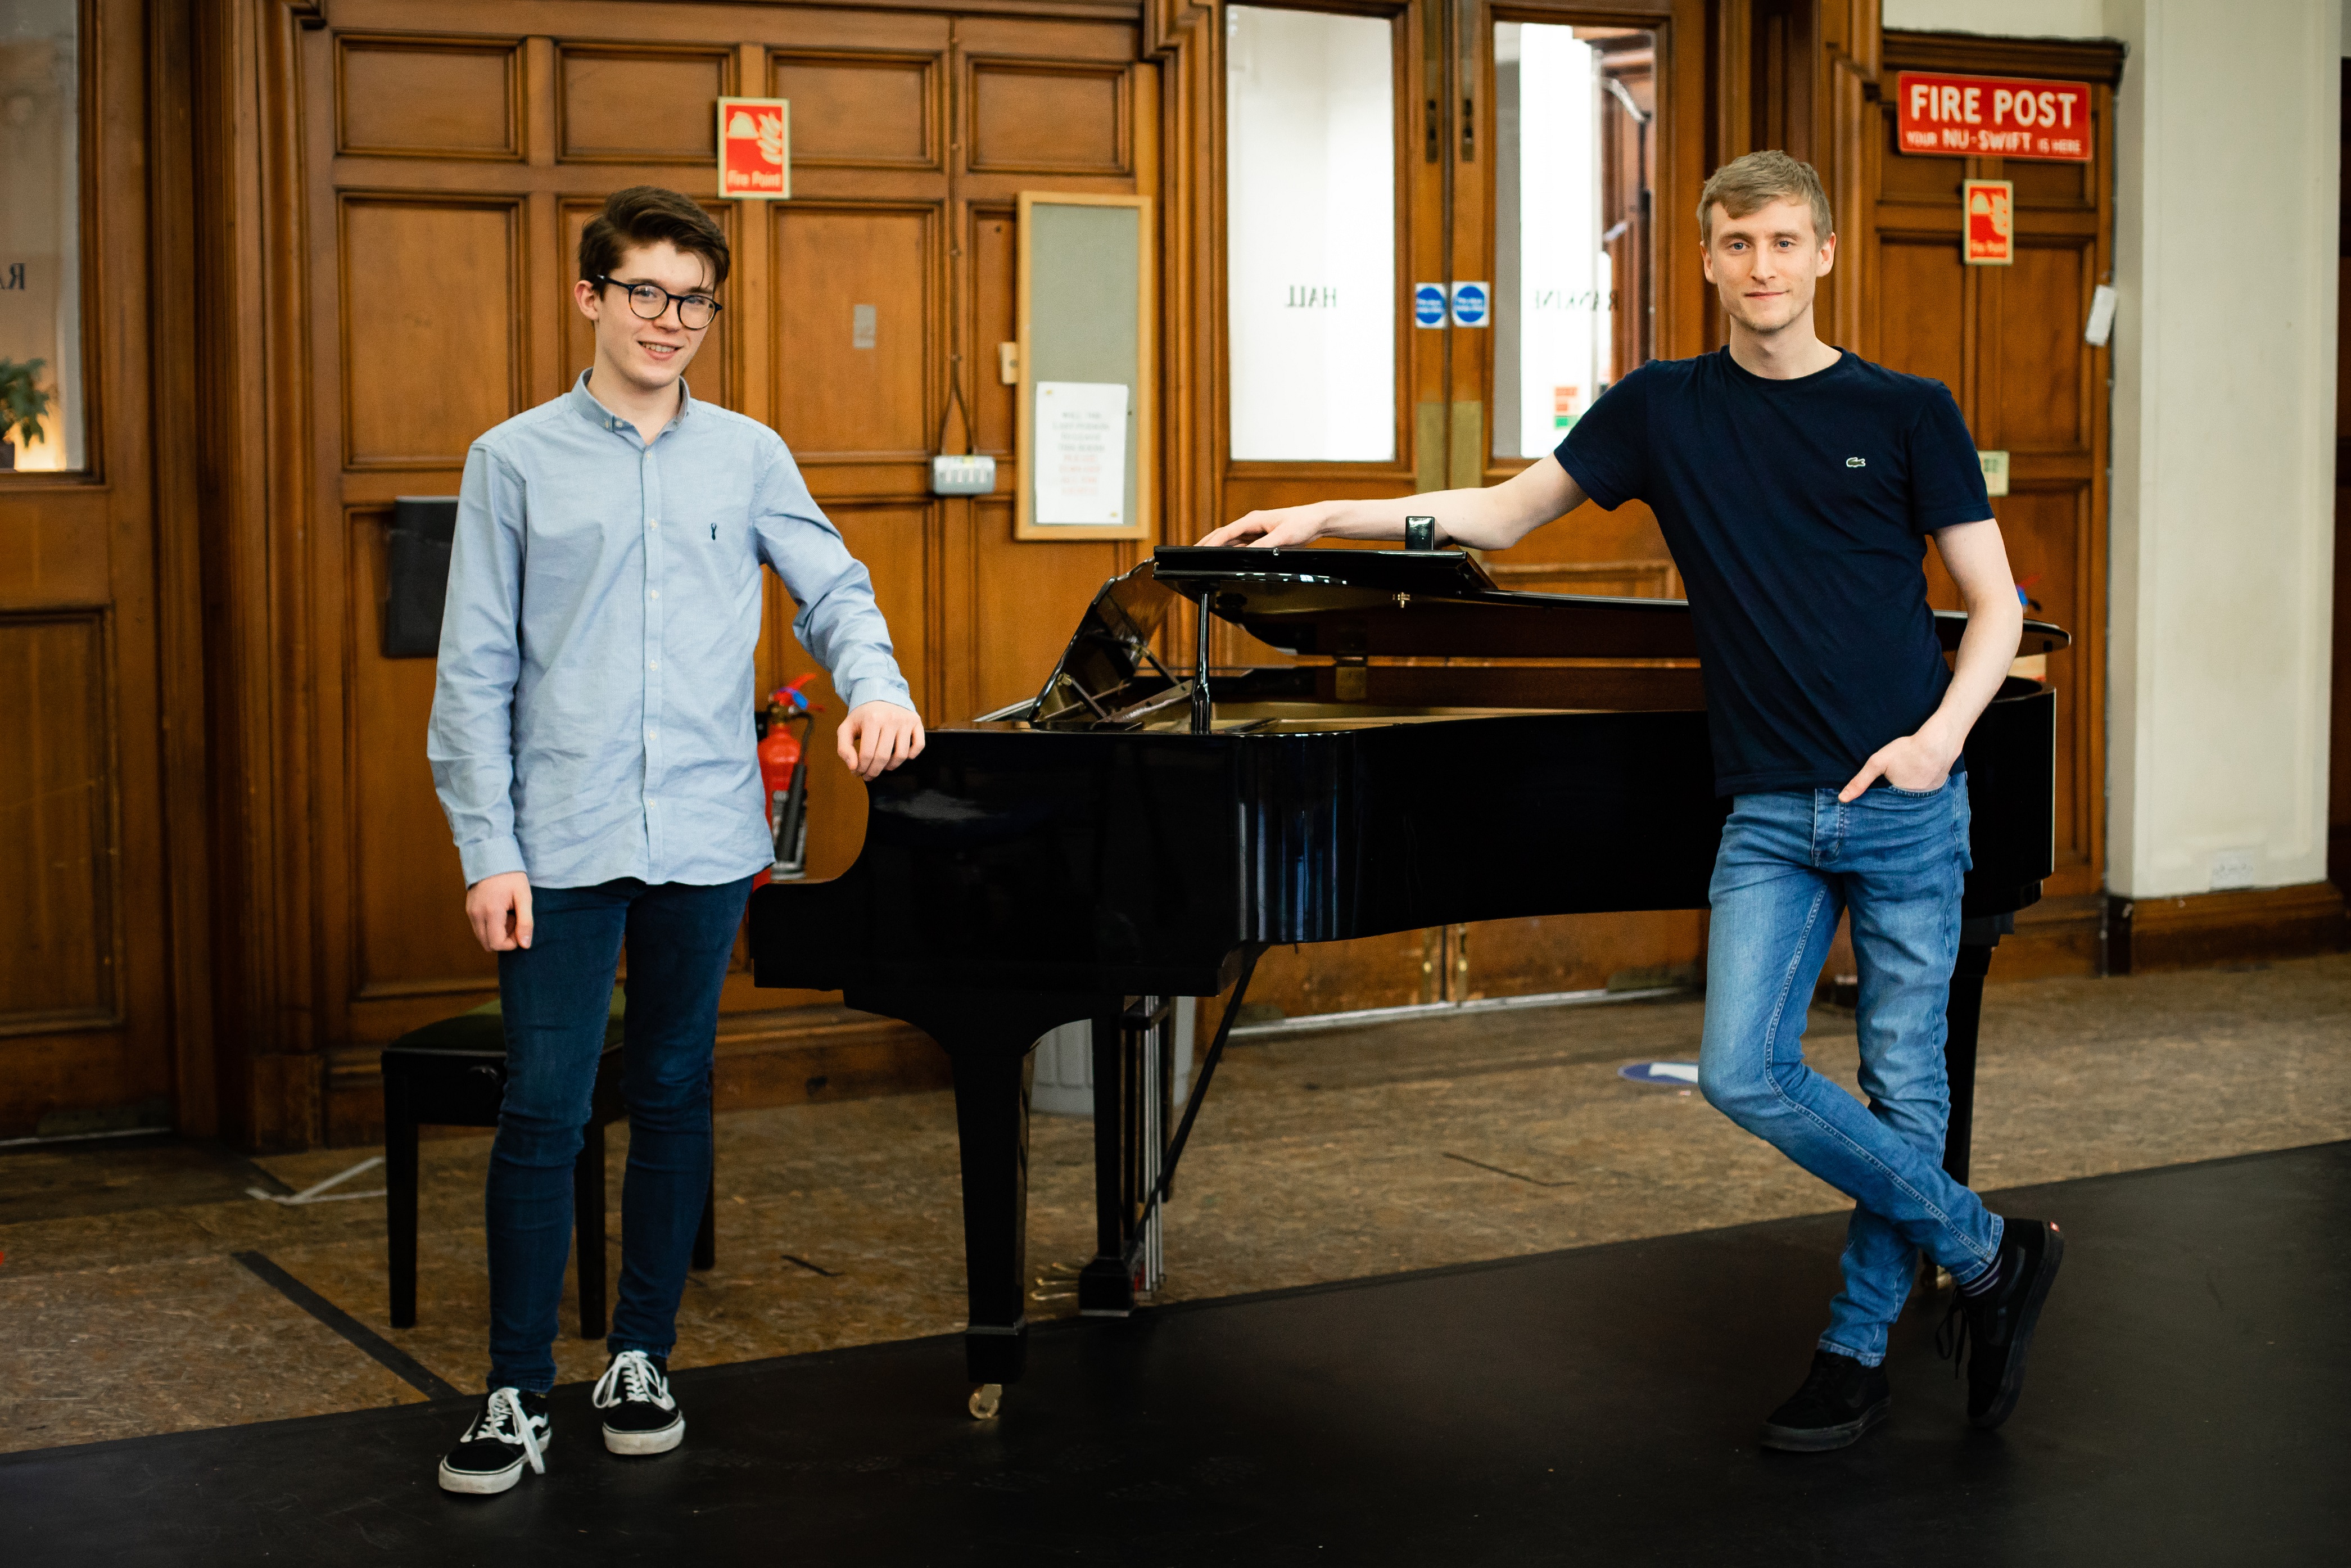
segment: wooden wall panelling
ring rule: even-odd
[[[1129,72],[1122,62],[968,57],[967,165],[972,172],[1126,175],[1133,173],[1128,105]]]
[[[340,34],[336,39],[334,89],[338,120],[337,152],[346,154],[444,159],[517,160],[522,156],[520,41]]]
[[[877,485],[919,494],[927,489],[927,476],[908,465],[925,462],[934,435],[930,386],[939,358],[939,321],[933,303],[940,214],[935,204],[835,204],[797,201],[774,204],[771,281],[776,355],[771,390],[775,423],[819,493],[832,493],[845,480],[863,490]],[[892,472],[816,476],[816,470],[850,466],[868,470],[890,464]],[[870,312],[870,340],[860,339],[861,306]]]
[[[723,45],[695,47],[567,43],[558,44],[555,79],[559,161],[568,162],[692,164],[698,174],[716,158],[715,99],[733,94],[735,51]]]
[[[510,199],[347,192],[340,200],[343,465],[346,469],[444,469],[458,463],[475,437],[525,407],[522,203]]]
[[[78,611],[0,612],[0,710],[19,716],[0,759],[0,883],[12,891],[0,906],[0,1036],[54,1033],[61,1029],[112,1028],[123,1022],[119,986],[123,959],[118,917],[117,776],[105,633],[107,611],[95,608]]]
[[[932,52],[777,50],[770,55],[768,96],[789,99],[793,104],[792,156],[795,171],[806,168],[899,168],[937,171],[943,167],[939,57]]]

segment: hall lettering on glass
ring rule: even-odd
[[[1339,303],[1339,290],[1332,286],[1291,285],[1288,290],[1284,307],[1290,308],[1336,308]]]
[[[1957,76],[1905,71],[1896,78],[1896,147],[1905,153],[1942,156],[1956,154],[2086,162],[2091,157],[2090,87],[2086,84],[2021,78]]]

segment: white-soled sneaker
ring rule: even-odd
[[[665,1359],[631,1349],[616,1354],[592,1390],[591,1401],[603,1414],[603,1437],[608,1451],[624,1455],[648,1455],[669,1451],[681,1443],[686,1424],[669,1386]]]
[[[528,1393],[510,1386],[493,1390],[463,1436],[439,1464],[439,1485],[451,1492],[482,1495],[500,1493],[516,1486],[526,1465],[535,1472],[545,1473],[544,1453],[552,1439],[545,1394]]]

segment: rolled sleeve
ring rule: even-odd
[[[816,505],[788,450],[777,440],[758,485],[754,520],[760,558],[778,573],[799,609],[791,629],[799,644],[828,671],[836,692],[850,709],[870,701],[883,701],[914,711],[911,691],[896,662],[886,622],[877,605],[867,569],[851,555],[838,530]]]
[[[518,632],[526,492],[519,476],[478,443],[468,453],[460,492],[427,746],[434,787],[455,841],[467,885],[501,873],[527,870],[514,820],[513,708],[521,659]]]

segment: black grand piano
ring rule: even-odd
[[[872,783],[866,842],[852,868],[832,881],[770,883],[751,895],[750,947],[758,984],[841,991],[849,1007],[904,1020],[928,1032],[952,1057],[961,1151],[974,1414],[988,1415],[1025,1360],[1026,1056],[1041,1035],[1066,1022],[1092,1019],[1099,1253],[1080,1277],[1081,1312],[1123,1315],[1158,1277],[1158,1211],[1263,949],[1514,915],[1702,908],[1728,802],[1716,798],[1691,622],[1684,602],[1506,592],[1465,552],[1168,547],[1100,591],[1039,695],[957,728],[933,729],[924,755]],[[1965,1180],[1980,988],[1992,947],[2051,870],[2054,691],[2011,676],[1967,743],[1973,858],[1950,1005],[1951,1128],[1945,1164]],[[1181,1114],[1172,1100],[1171,998],[1230,996]],[[1210,669],[1210,618],[1238,625],[1297,663]],[[1159,653],[1173,616],[1195,617],[1196,660],[1174,669]],[[2028,621],[2024,654],[2064,648],[2067,632]],[[1942,641],[1956,647],[1965,617],[1940,613]],[[1475,842],[1509,841],[1506,858],[1471,849]]]

